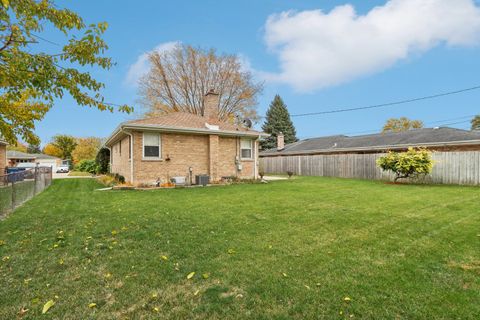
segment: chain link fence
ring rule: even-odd
[[[52,183],[52,168],[48,167],[35,167],[37,168],[27,169],[0,175],[0,218],[4,217],[13,210],[45,189]]]

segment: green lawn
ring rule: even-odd
[[[101,186],[91,179],[68,179],[55,181],[51,187],[0,222],[0,280],[0,319],[16,319],[22,308],[28,309],[22,319],[322,319],[477,319],[480,314],[480,189],[467,187],[390,185],[378,182],[321,178],[297,178],[267,184],[147,191],[93,191]],[[41,316],[42,307],[50,299],[56,303],[45,315]],[[186,277],[192,272],[196,272],[190,280]]]

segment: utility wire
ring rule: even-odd
[[[380,104],[358,107],[338,109],[316,112],[297,114],[292,114],[291,117],[298,117],[316,115],[328,114],[346,112],[370,109],[386,107],[415,102],[425,100],[438,98],[446,96],[458,94],[471,91],[480,89],[480,85],[472,87],[448,92],[447,92],[416,98],[402,100]]]
[[[466,123],[470,123],[471,121],[472,120],[455,121],[457,122],[441,123],[443,122],[462,119],[468,118],[472,118],[476,115],[471,115],[469,116],[464,116],[460,117],[433,121],[425,123],[428,125],[442,123],[441,126],[447,126],[461,124]],[[380,129],[376,129],[374,130],[370,130],[351,132],[344,133],[338,134],[332,134],[328,136],[341,135],[352,135],[361,134],[378,133]],[[312,138],[316,138],[312,136],[308,136],[310,137],[306,137],[302,138],[302,140]]]

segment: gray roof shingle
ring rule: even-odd
[[[373,134],[357,136],[349,136],[341,135],[322,137],[302,140],[285,146],[283,150],[279,151],[272,149],[261,152],[259,156],[290,154],[298,154],[319,153],[362,150],[364,151],[373,150],[380,150],[400,148],[405,148],[407,145],[412,147],[425,145],[430,146],[449,144],[449,145],[462,144],[480,144],[480,131],[470,131],[446,127],[428,128],[417,129],[401,132],[394,132]]]
[[[59,159],[59,158],[52,156],[44,154],[36,153],[38,154],[31,154],[13,150],[8,150],[6,153],[7,159]]]

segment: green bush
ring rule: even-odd
[[[409,147],[408,151],[399,153],[397,152],[389,152],[387,155],[382,157],[377,160],[377,165],[385,171],[391,171],[395,173],[395,182],[399,179],[403,178],[416,177],[420,175],[426,175],[431,173],[434,164],[429,151],[423,148],[415,149]]]
[[[87,172],[93,174],[97,173],[98,169],[98,167],[95,160],[82,160],[75,166],[75,170],[83,172]]]
[[[98,173],[105,174],[109,172],[110,150],[106,148],[101,148],[98,153],[95,160],[98,167]]]

